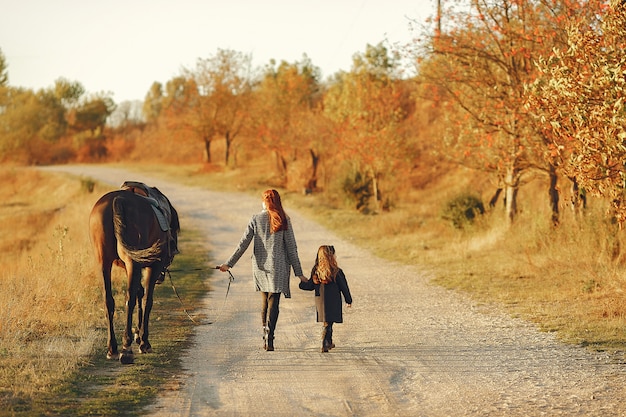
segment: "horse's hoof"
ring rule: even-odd
[[[107,356],[106,354],[107,359],[112,360],[118,360],[120,356],[119,352],[111,353],[112,352],[107,352]]]
[[[131,348],[126,348],[124,349],[123,349],[119,357],[120,363],[123,364],[130,364],[134,363],[134,356]]]
[[[140,348],[139,348],[141,353],[144,354],[148,353],[152,353],[153,351],[151,347],[152,346],[140,346]]]
[[[128,364],[133,364],[134,362],[134,355],[131,353],[124,353],[119,356],[120,363],[125,365]]]

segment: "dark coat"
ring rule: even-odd
[[[342,323],[342,294],[347,304],[352,304],[352,298],[345,275],[340,268],[334,281],[327,284],[315,284],[311,278],[305,282],[300,282],[299,287],[301,290],[315,291],[315,295],[317,315],[317,322],[329,322]]]

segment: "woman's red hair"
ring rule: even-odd
[[[278,191],[271,189],[265,191],[262,196],[263,200],[265,203],[269,215],[271,232],[274,233],[281,230],[287,230],[288,226],[287,217],[282,205],[281,199]]]

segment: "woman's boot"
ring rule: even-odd
[[[263,349],[266,350],[267,350],[268,342],[268,338],[269,328],[266,326],[268,325],[263,325],[262,329],[263,335]]]

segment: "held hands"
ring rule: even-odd
[[[227,272],[230,268],[230,266],[226,264],[223,264],[219,266],[219,270],[222,272]]]
[[[303,281],[303,283],[308,281],[308,279],[304,276],[300,275],[302,276],[298,276],[298,278],[299,278],[302,283]]]

